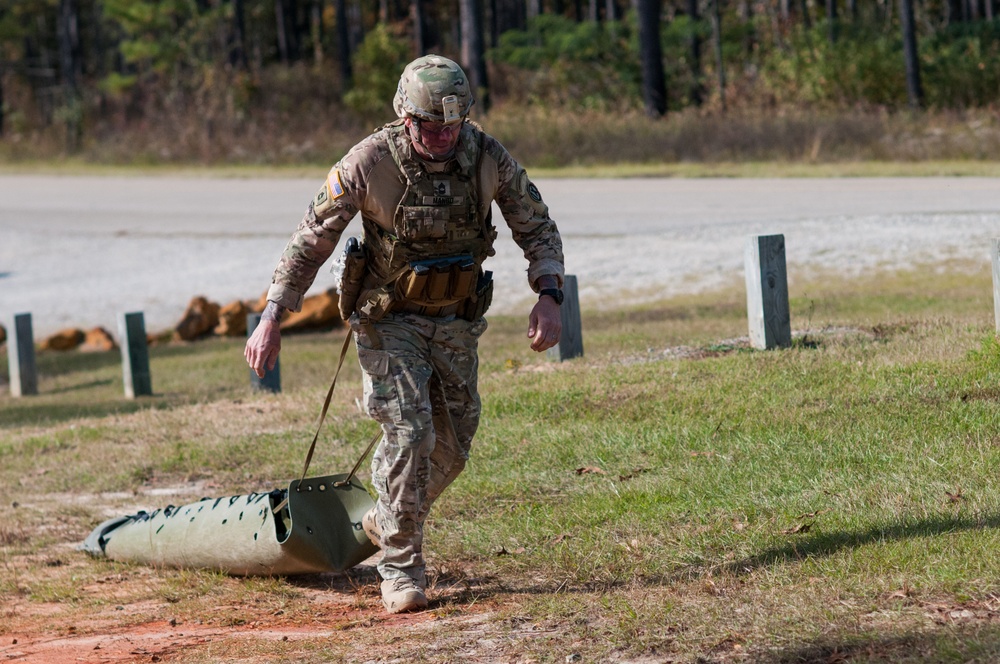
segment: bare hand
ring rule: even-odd
[[[538,353],[553,347],[560,341],[562,322],[560,307],[550,296],[542,296],[534,306],[529,317],[529,325],[527,336],[532,339],[531,348]]]
[[[245,357],[250,367],[260,379],[265,376],[265,369],[268,371],[273,370],[276,364],[281,346],[281,340],[279,322],[275,320],[262,319],[249,339],[245,347]]]

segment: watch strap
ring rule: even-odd
[[[557,288],[544,288],[538,291],[539,297],[547,295],[553,298],[558,305],[562,305],[564,298],[564,294],[562,290]]]

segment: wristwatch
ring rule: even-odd
[[[557,304],[561,306],[564,300],[564,294],[562,290],[557,288],[544,288],[538,291],[539,297],[545,296],[549,296],[553,298]]]

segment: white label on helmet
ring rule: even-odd
[[[459,107],[459,101],[457,95],[448,95],[442,98],[443,116],[443,124],[451,124],[461,119],[461,115]]]

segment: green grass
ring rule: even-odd
[[[585,660],[824,662],[993,661],[1000,653],[1000,485],[1000,347],[994,339],[990,274],[922,270],[849,281],[825,279],[793,285],[791,308],[796,340],[789,349],[764,352],[747,348],[742,294],[734,291],[688,296],[622,311],[583,311],[586,357],[556,365],[527,349],[521,318],[495,317],[481,345],[483,419],[468,468],[434,509],[426,541],[435,582],[447,596],[436,608],[438,622],[391,633],[344,618],[349,637],[266,647],[270,661],[321,661],[367,655],[433,661],[461,657],[480,662],[499,655],[556,662],[578,652]],[[288,337],[282,357],[283,394],[252,394],[237,340],[151,348],[154,398],[123,400],[116,358],[41,354],[41,396],[16,400],[0,394],[0,486],[22,488],[27,477],[34,495],[128,491],[208,477],[223,493],[271,488],[298,473],[343,332]],[[1,562],[19,570],[0,581],[0,599],[93,604],[59,572],[38,562],[60,544],[84,536],[99,515],[80,507],[54,517],[20,511],[0,529]],[[206,572],[153,571],[145,601],[164,603],[186,617],[207,619],[218,604],[260,603],[270,611],[291,611],[309,583],[232,580]],[[315,473],[338,472],[352,464],[373,428],[353,403],[360,390],[358,369],[349,359],[313,468]],[[34,517],[69,523],[69,531],[39,539],[30,535]],[[111,563],[85,561],[75,574],[105,575]],[[226,654],[206,646],[189,661],[224,661]],[[489,627],[461,621],[479,611],[489,613]]]

